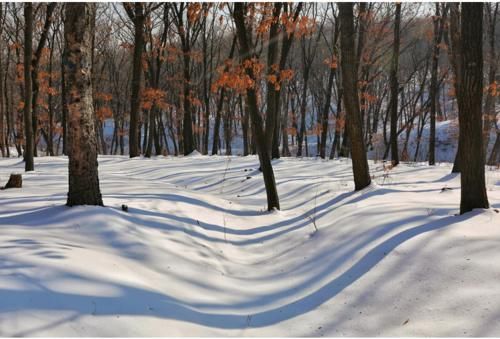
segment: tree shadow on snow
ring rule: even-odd
[[[374,246],[370,245],[395,228],[403,225],[403,221],[391,224],[359,245],[360,248],[366,248],[367,252],[350,267],[311,292],[280,305],[256,312],[252,311],[244,312],[245,308],[252,304],[222,305],[226,309],[223,314],[218,304],[195,304],[176,298],[168,294],[168,281],[164,293],[100,279],[92,278],[65,271],[59,271],[60,279],[74,279],[85,282],[109,285],[118,292],[108,296],[98,295],[84,295],[57,291],[41,287],[36,277],[18,276],[25,284],[22,286],[33,286],[33,288],[20,290],[0,287],[0,314],[23,311],[28,308],[32,311],[66,311],[66,316],[52,323],[13,334],[17,336],[33,335],[39,331],[57,327],[66,322],[71,322],[81,316],[106,316],[125,315],[148,316],[166,319],[171,319],[219,329],[243,329],[249,327],[261,327],[273,325],[309,312],[333,298],[366,274],[380,262],[386,255],[405,242],[422,234],[443,228],[472,217],[474,212],[461,216],[451,216],[403,230]],[[309,288],[308,284],[302,284],[299,288],[269,293],[264,297],[271,301],[288,299]],[[349,260],[356,251],[350,251],[342,256],[321,274],[325,277],[336,267]],[[11,267],[23,264],[14,257],[2,256],[2,262],[9,262]],[[0,276],[15,274],[0,265]],[[374,194],[384,193],[377,190],[353,199],[362,199]],[[352,195],[352,193],[337,197],[338,202]],[[328,201],[323,208],[330,206],[336,202]],[[321,279],[317,274],[309,282]],[[256,297],[257,304],[261,301],[262,297]],[[38,211],[37,213],[49,213],[46,211]],[[27,245],[33,244],[30,240]]]

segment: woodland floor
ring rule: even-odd
[[[23,188],[0,191],[0,336],[500,336],[500,213],[500,170],[488,168],[486,172],[487,189],[491,208],[458,216],[460,176],[450,174],[451,165],[403,164],[385,174],[381,163],[370,163],[373,185],[360,192],[353,192],[350,160],[282,159],[273,162],[282,206],[282,211],[267,212],[264,188],[256,157],[165,157],[133,159],[117,156],[101,156],[99,160],[100,181],[105,207],[65,207],[67,187],[67,159],[63,157],[35,158],[36,172],[23,175]],[[20,158],[0,159],[0,181],[5,184],[11,172],[24,172]],[[128,212],[120,210],[122,204],[128,205]]]

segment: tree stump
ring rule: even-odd
[[[22,186],[22,175],[20,174],[11,174],[9,179],[7,183],[2,189],[17,188],[21,188]]]

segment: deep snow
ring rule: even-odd
[[[381,163],[370,163],[374,184],[361,192],[353,192],[350,160],[282,159],[273,162],[283,211],[267,212],[264,188],[256,157],[208,157],[195,155],[188,157],[160,157],[149,159],[106,156],[99,157],[101,189],[106,207],[64,207],[67,188],[67,159],[63,157],[35,158],[36,172],[23,174],[24,188],[0,191],[0,336],[397,336],[500,336],[500,215],[494,210],[500,208],[500,170],[488,168],[486,175],[491,209],[457,216],[460,196],[459,177],[450,173],[450,163],[430,168],[424,164],[405,164],[385,173]],[[0,159],[0,182],[5,183],[10,172],[22,172],[23,164],[19,158]],[[120,209],[122,203],[128,205],[128,213]]]

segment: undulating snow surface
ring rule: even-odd
[[[67,159],[62,157],[37,157],[35,173],[23,174],[24,188],[0,191],[0,336],[408,336],[500,336],[500,215],[494,210],[500,208],[500,171],[489,168],[486,174],[491,210],[479,210],[457,217],[460,196],[459,177],[450,174],[451,164],[444,164],[431,168],[423,164],[403,165],[385,173],[381,163],[370,163],[375,184],[361,192],[353,192],[350,160],[281,159],[274,162],[282,211],[267,212],[263,184],[256,157],[208,157],[194,155],[182,158],[164,157],[130,160],[126,157],[101,156],[99,170],[105,207],[64,207],[67,189]],[[0,181],[5,184],[11,172],[24,172],[20,158],[0,159]],[[128,213],[121,210],[121,204],[128,204]]]

